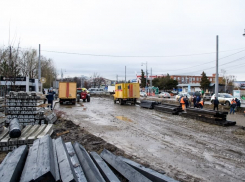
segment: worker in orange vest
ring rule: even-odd
[[[182,106],[182,110],[186,112],[185,102],[184,97],[181,97],[180,102],[180,103]]]
[[[233,99],[232,99],[230,107],[230,114],[233,112],[234,115],[236,105],[236,101]]]
[[[199,107],[202,109],[204,105],[204,101],[202,99],[199,103]]]

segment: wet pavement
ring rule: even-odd
[[[244,128],[240,126],[222,127],[194,120],[168,114],[161,113],[153,110],[145,109],[135,106],[114,104],[113,100],[106,98],[98,98],[92,97],[89,103],[79,103],[74,106],[70,105],[56,106],[56,109],[66,112],[66,117],[86,130],[123,150],[127,154],[133,157],[137,161],[148,164],[152,168],[158,171],[165,171],[167,175],[181,181],[244,181],[245,177],[245,132]]]

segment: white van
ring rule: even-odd
[[[101,94],[105,92],[104,89],[100,88],[89,88],[88,91],[92,94]]]

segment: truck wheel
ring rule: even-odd
[[[116,100],[114,98],[114,104],[116,104]]]
[[[80,97],[78,95],[77,100],[77,102],[80,102]]]
[[[87,97],[87,102],[90,102],[90,97]]]
[[[85,100],[87,99],[83,99],[83,102],[87,101]]]
[[[121,105],[123,105],[123,100],[121,98],[119,101],[120,106]]]

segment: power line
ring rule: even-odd
[[[42,50],[42,52],[49,52],[63,54],[75,55],[86,56],[103,57],[112,57],[116,58],[114,57],[127,58],[159,58],[176,57],[181,57],[196,56],[212,54],[217,53],[215,52],[204,53],[194,54],[178,55],[161,56],[131,56],[125,55],[127,56],[117,55],[111,55],[95,54],[85,54],[81,53],[65,52],[58,51],[46,50]],[[243,49],[245,48],[237,48],[239,49],[235,49],[223,51],[218,51],[221,52],[227,52],[235,50]],[[30,49],[28,48],[21,48],[24,49]]]
[[[214,61],[210,61],[202,64],[199,64],[194,66],[182,68],[173,70],[167,70],[170,71],[176,71],[185,69],[192,68],[203,65],[211,63],[215,62]],[[232,56],[241,52],[245,51],[245,50],[243,50],[238,52],[237,52],[233,54],[220,58],[219,60],[224,59],[228,57]]]
[[[233,60],[229,62],[219,65],[220,66],[221,66],[231,63],[242,60],[245,58],[245,56],[240,58],[239,58],[235,60]],[[186,74],[198,72],[211,69],[216,67],[214,66],[212,67],[211,67],[204,69],[199,70],[192,72],[183,73],[181,74]]]

